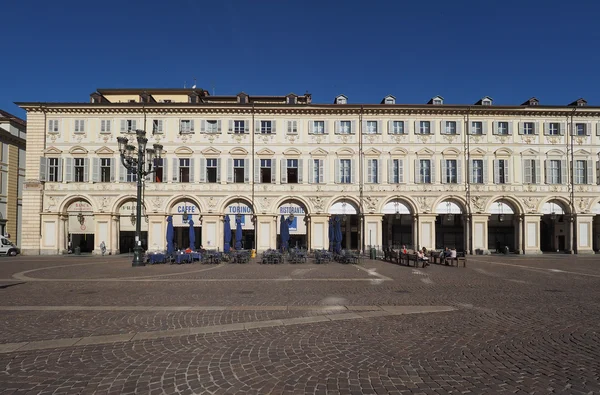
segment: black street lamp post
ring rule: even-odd
[[[137,147],[129,143],[129,139],[125,137],[117,137],[121,161],[124,167],[133,172],[136,176],[137,186],[135,227],[136,225],[135,237],[134,258],[133,256],[132,266],[144,266],[143,255],[143,249],[141,241],[141,214],[143,187],[144,187],[143,181],[146,176],[154,172],[153,167],[153,163],[155,159],[161,159],[163,146],[159,144],[154,144],[152,148],[146,148],[148,140],[144,130],[135,130]]]

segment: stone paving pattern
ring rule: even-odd
[[[299,319],[295,325],[280,325],[141,340],[26,350],[0,353],[0,393],[63,394],[236,394],[503,394],[600,394],[600,257],[545,255],[537,258],[513,256],[470,257],[467,268],[437,266],[415,269],[366,260],[359,267],[334,264],[270,265],[162,265],[133,269],[125,258],[75,257],[54,258],[22,257],[0,259],[0,344],[90,336],[215,327],[232,324]],[[455,306],[455,311],[400,315],[378,314],[380,308],[403,306]],[[374,312],[354,319],[317,321],[310,318],[347,314],[352,310]],[[340,308],[323,312],[327,306]]]

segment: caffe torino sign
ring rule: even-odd
[[[200,226],[199,221],[200,210],[194,203],[190,202],[181,202],[171,208],[170,214],[173,216],[173,226],[189,226],[189,224],[183,221],[183,215],[187,213],[188,214],[188,218],[194,220],[194,226],[196,227]]]

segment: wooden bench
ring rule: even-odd
[[[462,266],[465,267],[466,267],[466,263],[467,259],[465,256],[458,256],[454,258],[446,258],[445,261],[451,266],[457,265],[455,266],[458,267],[462,262]]]

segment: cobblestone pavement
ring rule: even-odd
[[[504,256],[470,256],[467,268],[436,266],[415,269],[366,259],[359,266],[334,264],[270,265],[158,265],[132,269],[128,259],[117,257],[21,257],[0,259],[0,394],[24,393],[88,394],[236,394],[505,394],[600,394],[600,256],[545,255],[540,257]]]

